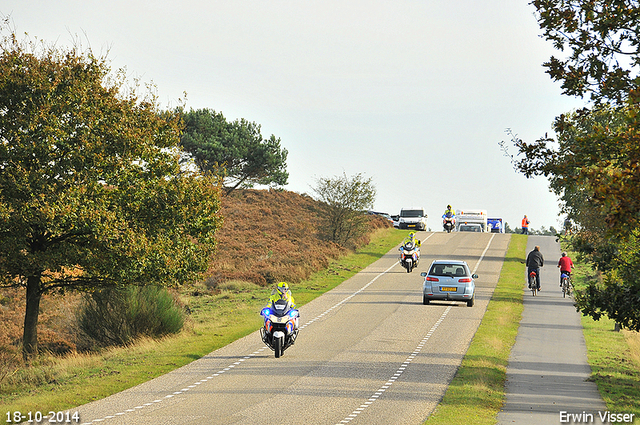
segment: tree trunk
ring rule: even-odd
[[[37,343],[37,328],[39,313],[39,306],[42,294],[40,286],[41,280],[41,276],[31,276],[27,278],[26,303],[23,338],[23,357],[25,361],[27,361],[34,357],[37,353],[38,348]]]

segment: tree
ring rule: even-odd
[[[546,138],[528,144],[514,137],[514,142],[524,158],[516,162],[516,167],[527,176],[543,175],[549,178],[550,187],[562,200],[563,210],[571,221],[577,225],[576,231],[571,240],[573,248],[596,269],[603,273],[602,282],[592,281],[584,291],[576,291],[577,308],[597,320],[604,314],[631,329],[640,330],[640,278],[638,274],[640,263],[637,258],[640,253],[633,250],[640,248],[632,231],[640,225],[640,112],[634,101],[635,93],[631,93],[626,107],[613,108],[601,106],[593,110],[583,110],[559,116],[553,125],[557,136],[557,146]]]
[[[579,96],[589,93],[593,102],[591,110],[587,108],[557,117],[553,125],[558,141],[546,136],[532,143],[525,143],[512,134],[512,141],[525,158],[514,162],[517,170],[529,177],[543,175],[549,178],[551,188],[563,201],[563,211],[575,226],[575,232],[571,239],[572,246],[580,255],[602,273],[602,280],[590,282],[584,291],[576,291],[577,309],[597,320],[604,314],[626,327],[640,331],[640,246],[636,230],[640,222],[640,97],[639,84],[640,46],[639,31],[640,5],[637,1],[621,0],[535,0],[531,2],[538,10],[538,20],[546,38],[559,50],[570,49],[570,55],[564,61],[553,57],[545,65],[552,78],[561,82],[565,94]]]
[[[243,119],[228,123],[222,113],[206,109],[201,109],[184,113],[185,128],[181,141],[182,145],[186,151],[190,153],[201,170],[218,176],[224,180],[227,194],[239,187],[251,187],[255,184],[268,185],[286,185],[288,178],[286,167],[287,150],[280,147],[280,139],[272,135],[267,139],[263,139],[260,130],[260,125]]]
[[[515,231],[514,230],[510,228],[509,224],[506,221],[505,224],[505,233],[517,233],[517,227]]]
[[[591,93],[591,99],[598,103],[623,104],[629,93],[638,86],[638,67],[640,63],[640,28],[638,24],[640,17],[640,5],[637,0],[533,0],[530,4],[536,6],[538,21],[546,39],[552,42],[556,49],[571,52],[565,60],[554,57],[544,64],[549,75],[556,81],[561,81],[564,94],[581,97],[587,93]]]
[[[140,98],[135,87],[126,89],[122,72],[113,77],[105,60],[77,47],[64,50],[41,42],[21,41],[11,32],[0,40],[0,286],[26,288],[26,304],[23,341],[25,360],[37,353],[37,324],[41,296],[47,292],[149,284],[176,285],[193,278],[206,269],[215,246],[214,235],[221,222],[219,215],[219,185],[214,179],[180,170],[178,149],[181,123],[177,114],[160,111],[151,90]]]
[[[376,194],[376,190],[371,178],[366,179],[359,173],[350,178],[345,175],[329,178],[320,178],[316,180],[316,185],[313,189],[318,196],[318,200],[324,203],[324,217],[326,221],[325,230],[328,239],[340,245],[345,246],[364,234],[367,229],[367,218],[365,211],[372,208]]]

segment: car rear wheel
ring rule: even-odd
[[[423,294],[423,305],[427,305],[431,302],[430,301],[425,294],[424,296]]]
[[[472,307],[474,306],[475,298],[475,297],[473,298],[468,301],[467,300],[467,305],[468,307]]]

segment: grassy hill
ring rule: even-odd
[[[301,195],[293,192],[274,190],[244,190],[233,192],[223,199],[222,213],[224,218],[224,225],[218,236],[219,243],[216,257],[212,263],[207,284],[211,286],[232,279],[244,280],[263,286],[283,280],[290,282],[297,282],[308,278],[312,272],[327,267],[330,259],[334,259],[346,253],[345,249],[331,242],[321,239],[319,230],[322,223],[322,214],[319,203],[307,195]],[[372,217],[371,223],[372,229],[388,226],[386,221]],[[356,242],[358,246],[368,243],[367,238]]]

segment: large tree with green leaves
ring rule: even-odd
[[[243,119],[227,122],[222,113],[207,109],[184,112],[185,129],[182,138],[182,145],[186,151],[190,153],[201,170],[216,175],[223,179],[227,194],[238,187],[249,188],[256,184],[265,185],[286,185],[288,178],[286,168],[287,150],[280,147],[280,139],[272,135],[267,139],[262,138],[260,125]]]
[[[123,71],[113,76],[106,61],[79,47],[64,49],[27,39],[20,41],[5,23],[0,44],[0,286],[25,287],[26,293],[23,350],[26,359],[37,353],[37,324],[41,296],[49,291],[86,290],[109,286],[158,284],[175,285],[192,279],[206,269],[215,246],[214,235],[221,222],[219,214],[219,185],[215,179],[181,170],[178,151],[181,122],[178,114],[160,111],[152,91],[126,87]]]
[[[636,0],[534,0],[529,3],[536,7],[538,21],[545,38],[553,43],[554,47],[568,55],[564,58],[551,57],[544,65],[552,78],[561,82],[565,94],[580,97],[588,93],[596,103],[608,103],[622,105],[630,92],[638,86],[640,59],[640,3]]]
[[[585,313],[597,319],[605,314],[627,328],[640,329],[640,255],[637,231],[640,225],[640,123],[636,107],[617,109],[602,107],[593,111],[579,111],[557,117],[554,127],[557,135],[557,147],[544,139],[528,144],[516,138],[513,142],[526,157],[516,162],[517,168],[528,176],[541,175],[548,177],[551,189],[563,200],[563,210],[577,226],[571,242],[575,250],[603,274],[603,281],[592,281],[586,291],[576,291],[577,306]]]
[[[592,107],[559,116],[553,125],[558,140],[545,137],[529,144],[513,136],[513,141],[523,158],[516,161],[516,168],[527,176],[543,175],[549,178],[551,188],[563,200],[563,209],[576,224],[577,232],[572,239],[573,247],[598,270],[602,272],[603,280],[591,282],[584,291],[577,291],[577,308],[596,319],[606,315],[625,327],[640,331],[640,246],[636,229],[640,224],[640,93],[639,89],[640,43],[640,5],[638,1],[618,0],[533,0],[544,35],[560,51],[568,50],[567,57],[560,59],[553,57],[545,65],[552,78],[561,82],[565,94],[577,96],[591,95]]]

